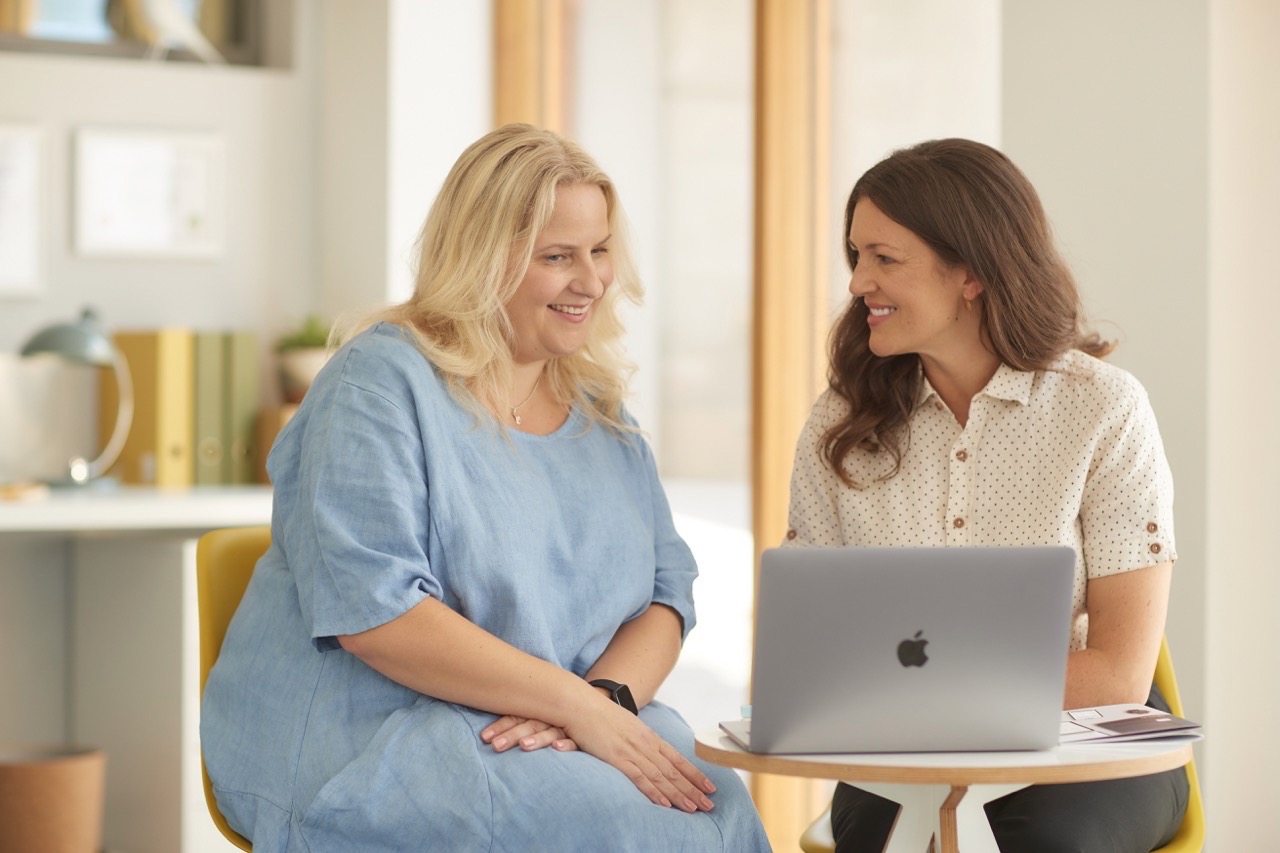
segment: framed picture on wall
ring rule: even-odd
[[[41,172],[41,130],[33,126],[0,124],[0,297],[36,295],[40,290]]]
[[[77,131],[75,150],[75,204],[73,246],[78,255],[97,256],[214,258],[223,254],[225,223],[225,155],[222,137],[211,132],[166,132],[88,128]]]

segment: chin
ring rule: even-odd
[[[885,358],[902,354],[899,350],[890,346],[883,342],[878,342],[873,338],[868,341],[868,347],[872,354],[878,357]]]

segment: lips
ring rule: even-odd
[[[867,320],[868,325],[873,327],[886,322],[897,309],[897,307],[873,305],[868,303],[867,306],[869,313]]]
[[[552,304],[548,306],[552,311],[556,313],[558,318],[570,324],[584,324],[588,319],[590,312],[591,302],[583,305],[559,304]]]

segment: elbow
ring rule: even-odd
[[[1124,691],[1124,698],[1119,699],[1117,703],[1141,704],[1145,704],[1149,698],[1153,682],[1151,679],[1135,678],[1126,687]]]
[[[367,662],[367,655],[370,653],[369,644],[366,633],[347,635],[338,635],[336,638],[342,649]]]

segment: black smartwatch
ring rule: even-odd
[[[638,714],[638,708],[630,690],[628,686],[608,679],[600,678],[589,681],[590,686],[608,689],[612,701],[634,714]]]

